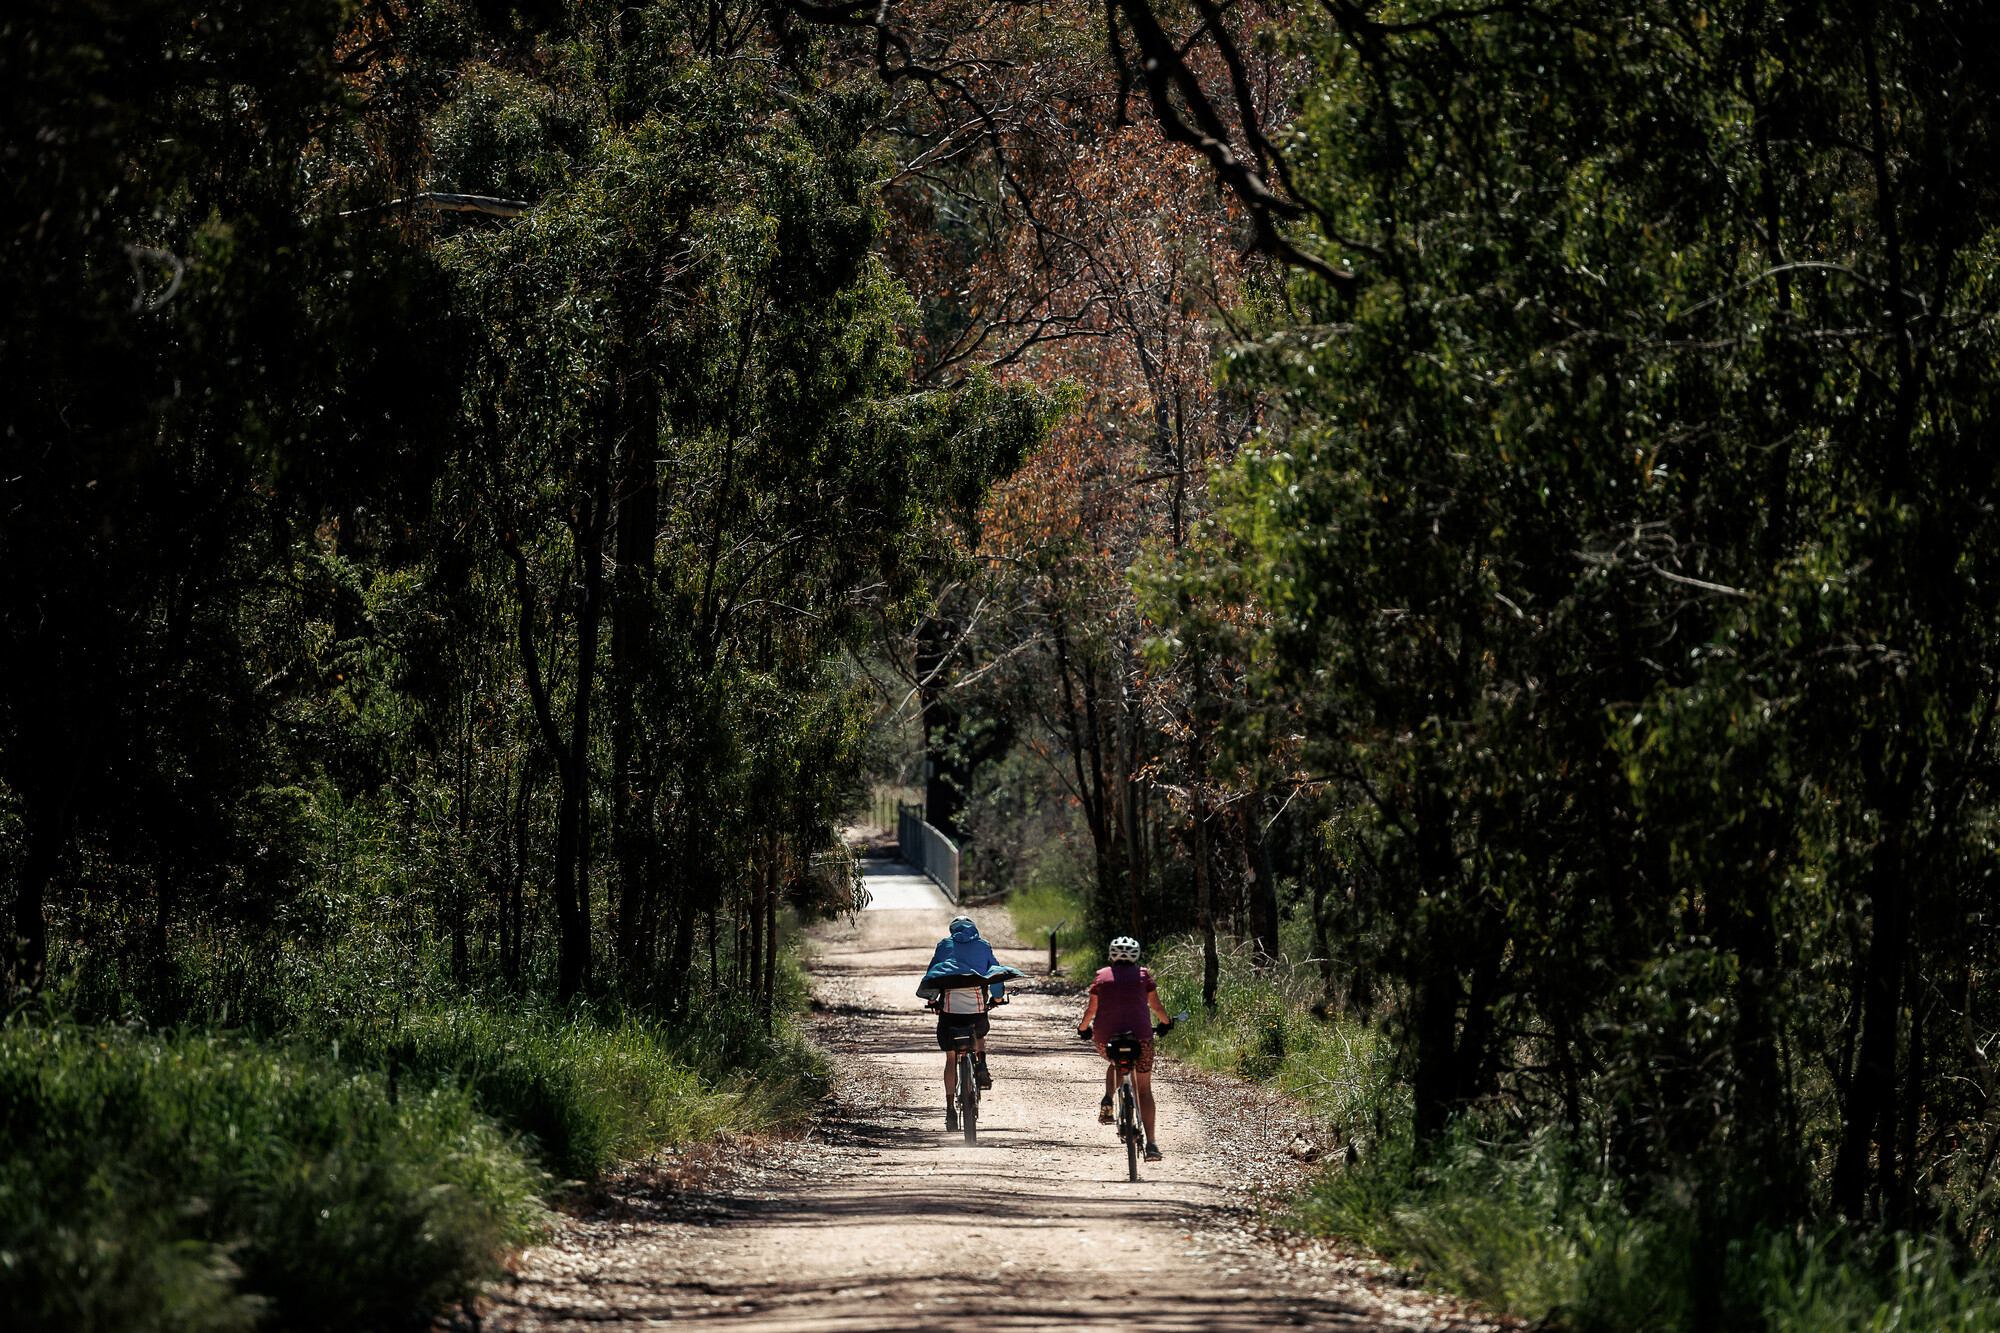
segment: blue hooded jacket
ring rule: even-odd
[[[969,922],[960,922],[952,927],[950,935],[937,945],[932,961],[916,993],[925,999],[944,989],[938,984],[941,978],[971,976],[993,979],[990,989],[990,997],[997,1001],[1004,993],[1003,980],[1023,975],[1017,969],[997,962],[990,944],[979,936],[976,927]]]

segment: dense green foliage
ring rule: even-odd
[[[1593,1150],[1554,1124],[1523,1133],[1499,1120],[1461,1116],[1441,1140],[1421,1144],[1410,1133],[1410,1089],[1399,1073],[1396,1047],[1378,1025],[1327,1012],[1318,962],[1256,964],[1246,946],[1224,952],[1214,1009],[1199,1007],[1205,966],[1198,935],[1169,940],[1156,957],[1164,1001],[1191,1013],[1162,1043],[1164,1051],[1199,1068],[1261,1080],[1290,1093],[1310,1116],[1309,1136],[1324,1165],[1299,1197],[1274,1202],[1270,1222],[1361,1242],[1438,1287],[1547,1326],[1589,1331],[1755,1329],[1781,1333],[1872,1333],[1885,1329],[1988,1329],[2000,1319],[1994,1260],[1933,1237],[1767,1230],[1729,1240],[1718,1259],[1698,1232],[1684,1195],[1634,1195]],[[1287,945],[1301,946],[1309,921],[1290,922]]]
[[[1119,0],[1109,21],[1144,56],[1153,115],[1229,137],[1237,165],[1187,138],[1219,171],[1255,175],[1311,261],[1251,276],[1236,307],[1210,309],[1226,401],[1204,422],[1155,371],[1102,432],[1147,461],[1065,508],[1035,495],[983,596],[1019,589],[1021,632],[967,665],[964,680],[998,683],[958,730],[1017,728],[1070,802],[1093,930],[1199,931],[1193,997],[1228,1015],[1233,975],[1284,953],[1326,960],[1303,977],[1329,1030],[1315,1035],[1292,1003],[1205,1020],[1189,1054],[1244,1071],[1309,1079],[1341,1065],[1343,1015],[1360,1018],[1394,1095],[1356,1133],[1376,1222],[1451,1195],[1473,1231],[1511,1237],[1528,1259],[1485,1250],[1486,1295],[1605,1322],[1784,1323],[1902,1267],[1977,1302],[2000,1197],[1993,914],[1999,465],[1994,301],[2000,169],[1995,8],[1971,3],[1512,4],[1328,3],[1255,15]],[[1508,1284],[1542,1249],[1593,1253],[1689,1303],[1602,1317]],[[1191,469],[1183,427],[1223,461],[1197,511],[1121,509],[1123,491]],[[1131,614],[1095,572],[1116,557],[1135,565],[1150,670],[1134,670]],[[1215,261],[1183,253],[1154,273],[1149,295]],[[971,784],[970,829],[990,807],[1034,805]],[[1220,55],[1224,69],[1176,69],[1165,50]],[[1789,1314],[1759,1283],[1809,1291]]]
[[[188,935],[255,932],[263,948],[326,934],[324,907],[358,851],[394,862],[395,903],[444,948],[457,981],[552,982],[564,998],[610,982],[669,1011],[721,981],[694,946],[720,926],[743,936],[728,986],[773,1002],[777,910],[834,911],[852,899],[832,823],[859,772],[859,740],[873,704],[844,662],[878,625],[908,625],[974,525],[984,490],[1047,430],[1047,402],[977,375],[950,391],[912,392],[901,332],[913,305],[878,257],[881,90],[843,81],[740,16],[577,5],[527,11],[443,3],[411,9],[32,8],[6,28],[15,107],[11,206],[6,469],[16,518],[5,526],[4,836],[17,919],[9,967],[17,987],[43,986],[52,946],[65,985],[95,966],[162,973],[135,1012],[173,1017],[172,960]],[[429,210],[438,189],[523,198],[492,215]]]
[[[0,288],[0,874],[8,895],[4,1277],[9,1327],[388,1327],[462,1300],[529,1231],[544,1191],[717,1130],[795,1123],[827,1090],[826,1070],[789,1021],[804,1000],[789,931],[854,904],[858,880],[835,825],[862,776],[873,699],[856,659],[875,636],[909,627],[962,556],[986,489],[1047,434],[1050,399],[981,374],[930,392],[911,383],[911,295],[881,260],[884,92],[741,6],[297,2],[252,6],[161,1],[137,5],[28,5],[0,20],[7,262]]]
[[[1419,3],[1368,16],[1341,7],[1294,39],[1314,70],[1299,99],[1294,163],[1322,251],[1354,269],[1346,292],[1302,282],[1225,361],[1231,382],[1266,405],[1262,434],[1222,480],[1217,525],[1201,553],[1148,575],[1163,661],[1221,657],[1242,667],[1246,688],[1208,711],[1221,750],[1262,782],[1306,786],[1321,943],[1358,987],[1327,992],[1385,1020],[1412,1105],[1406,1181],[1463,1134],[1547,1150],[1682,1254],[1691,1305],[1666,1324],[1713,1327],[1744,1280],[1725,1278],[1742,1247],[1800,1224],[1936,1231],[1943,1266],[1986,1249],[1994,1199],[1992,916],[1996,496],[1994,271],[1999,157],[1990,5],[1604,3],[1472,13]],[[1579,1245],[1597,1224],[1583,1204],[1548,1243]],[[1538,1233],[1495,1201],[1495,1232]]]

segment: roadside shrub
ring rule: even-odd
[[[696,1015],[676,1026],[631,1012],[518,1004],[499,1008],[471,999],[409,1013],[392,1029],[354,1028],[334,1040],[332,1049],[349,1066],[378,1070],[407,1087],[457,1090],[505,1129],[520,1134],[545,1168],[561,1180],[591,1181],[619,1162],[643,1158],[663,1147],[705,1138],[726,1130],[747,1131],[780,1127],[807,1114],[832,1086],[824,1059],[784,1022],[768,1037],[754,1008],[741,1002],[695,1005]]]
[[[130,1031],[16,1023],[0,1028],[0,1133],[10,1147],[0,1171],[0,1304],[15,1329],[367,1329],[406,1325],[471,1297],[498,1269],[504,1250],[527,1241],[539,1227],[542,1177],[458,1089],[440,1087],[394,1096],[384,1080],[291,1052],[210,1036],[149,1036]]]
[[[1305,1231],[1347,1237],[1423,1274],[1436,1285],[1532,1321],[1581,1333],[1704,1333],[1715,1328],[1787,1333],[1989,1333],[2000,1328],[2000,1277],[1990,1255],[1976,1259],[1936,1238],[1901,1235],[1862,1237],[1800,1231],[1717,1245],[1703,1230],[1699,1206],[1669,1190],[1640,1213],[1623,1206],[1616,1183],[1581,1168],[1554,1130],[1508,1146],[1481,1142],[1471,1125],[1462,1121],[1447,1143],[1421,1156],[1400,1136],[1373,1158],[1325,1175],[1293,1204],[1292,1219]]]
[[[1687,1328],[1694,1309],[1696,1263],[1687,1230],[1671,1215],[1637,1219],[1623,1210],[1611,1185],[1575,1168],[1557,1135],[1547,1131],[1504,1152],[1480,1143],[1463,1123],[1449,1142],[1421,1155],[1400,1133],[1357,1164],[1327,1173],[1293,1205],[1293,1218],[1307,1231],[1351,1238],[1424,1274],[1439,1286],[1525,1318],[1580,1330]]]
[[[1164,1040],[1161,1050],[1197,1067],[1271,1083],[1299,1098],[1334,1140],[1344,1143],[1378,1140],[1400,1115],[1405,1093],[1394,1084],[1388,1062],[1391,1051],[1374,1028],[1357,1020],[1315,1012],[1322,982],[1314,968],[1281,960],[1254,966],[1248,945],[1222,942],[1215,1011],[1202,1007],[1202,945],[1196,936],[1169,941],[1152,964],[1168,1014],[1188,1014]]]
[[[529,1137],[549,1170],[562,1178],[591,1179],[616,1160],[643,1156],[662,1144],[699,1136],[718,1118],[718,1100],[693,1069],[678,1061],[658,1029],[628,1017],[605,1024],[586,1014],[509,1013],[470,1005],[413,1015],[390,1046],[385,1058],[424,1082],[462,1087],[482,1110],[503,1125]]]
[[[1445,1141],[1418,1152],[1408,1133],[1409,1104],[1379,1033],[1366,1024],[1326,1013],[1316,970],[1284,962],[1253,965],[1247,945],[1223,943],[1214,1012],[1201,1007],[1201,941],[1183,937],[1161,950],[1154,965],[1167,1010],[1190,1015],[1164,1041],[1163,1050],[1197,1067],[1267,1082],[1296,1095],[1333,1140],[1359,1149],[1353,1161],[1338,1153],[1289,1208],[1289,1222],[1303,1231],[1352,1239],[1451,1291],[1543,1326],[1581,1333],[1708,1333],[1712,1329],[1794,1333],[2000,1333],[2000,1274],[1991,1253],[1975,1258],[1935,1237],[1857,1237],[1807,1231],[1720,1242],[1692,1188],[1661,1187],[1642,1211],[1627,1208],[1620,1186],[1593,1170],[1594,1154],[1579,1156],[1574,1137],[1553,1126],[1525,1138],[1501,1117],[1462,1117]]]

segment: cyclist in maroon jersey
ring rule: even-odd
[[[1089,990],[1089,1003],[1078,1025],[1079,1037],[1094,1038],[1099,1054],[1107,1060],[1105,1093],[1099,1107],[1099,1123],[1113,1124],[1113,1095],[1119,1075],[1105,1048],[1108,1038],[1127,1032],[1140,1040],[1142,1049],[1133,1074],[1146,1141],[1145,1157],[1150,1163],[1164,1160],[1156,1139],[1154,1099],[1151,1088],[1154,1035],[1172,1028],[1151,973],[1137,964],[1141,948],[1135,938],[1122,936],[1112,940],[1107,952],[1110,964],[1099,971]]]

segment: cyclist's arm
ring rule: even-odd
[[[1093,993],[1089,998],[1085,1012],[1076,1025],[1079,1030],[1091,1026],[1098,1009],[1099,997]]]
[[[1149,1006],[1159,1022],[1167,1024],[1170,1020],[1157,990],[1152,990],[1147,993]]]

